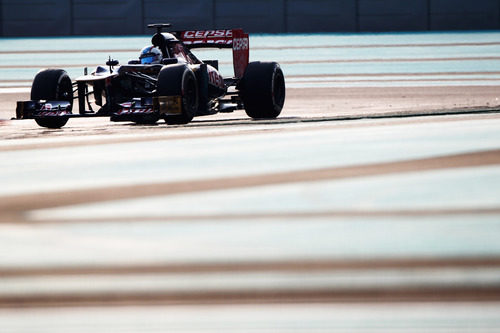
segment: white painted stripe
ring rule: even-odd
[[[24,93],[28,93],[31,91],[31,87],[0,87],[0,94],[7,94]]]
[[[291,83],[287,84],[287,88],[331,88],[352,87],[356,87],[360,88],[365,87],[421,87],[456,86],[465,86],[464,82],[456,81],[458,82],[438,81],[410,81],[406,82],[402,81],[383,81],[359,82],[340,81],[336,82],[313,82]],[[500,79],[497,81],[467,81],[466,86],[483,86],[500,85]]]
[[[455,333],[498,333],[500,329],[500,302],[490,302],[442,303],[435,302],[411,303],[404,302],[388,303],[288,304],[248,304],[172,306],[85,307],[79,308],[7,309],[0,310],[0,321],[5,332],[28,333],[38,332],[93,333],[125,332],[130,333],[162,333],[168,331],[183,333],[229,332],[234,333],[340,333],[344,332],[355,333],[420,333],[424,332]]]
[[[114,275],[45,277],[0,278],[0,296],[16,296],[30,293],[38,295],[60,295],[76,293],[109,293],[146,292],[209,292],[240,291],[279,291],[323,289],[328,290],[355,290],[359,288],[376,289],[399,288],[450,287],[479,286],[484,287],[500,285],[500,268],[479,268],[466,271],[462,269],[451,268],[443,269],[411,269],[346,270],[337,270],[329,272],[253,272],[223,272],[200,274],[168,274]]]

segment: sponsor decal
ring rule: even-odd
[[[184,43],[186,45],[206,44],[225,45],[230,45],[232,44],[232,40],[225,40],[221,39],[217,40],[210,39],[212,40],[199,39],[201,40],[192,40],[194,41],[185,40]]]
[[[42,112],[38,112],[37,115],[50,116],[58,116],[70,114],[72,113],[70,111],[71,107],[68,103],[68,105],[64,105],[56,104],[54,105],[50,103],[45,103],[41,105],[40,110]]]
[[[62,116],[69,115],[72,113],[65,111],[44,111],[34,114],[37,116]]]
[[[52,110],[52,104],[48,103],[44,104],[43,104],[41,108],[41,110]]]
[[[119,110],[116,112],[116,115],[138,114],[144,114],[153,113],[153,109],[151,108],[133,109],[128,108],[124,108]]]
[[[232,37],[232,30],[228,30],[222,29],[224,30],[207,30],[189,31],[185,31],[182,36],[183,39],[208,39],[208,38],[212,39],[227,38],[231,39]]]
[[[207,44],[228,45],[232,45],[233,35],[233,30],[202,30],[186,31],[182,33],[181,38],[186,45]]]
[[[210,83],[221,88],[224,88],[224,81],[222,77],[215,71],[209,71],[208,75]]]
[[[235,77],[239,78],[243,77],[244,73],[249,61],[249,39],[248,34],[246,34],[240,29],[236,29],[238,30],[234,30],[233,59],[233,65],[234,69]]]

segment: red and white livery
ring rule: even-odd
[[[140,124],[153,124],[163,118],[167,124],[188,124],[194,117],[243,109],[252,118],[276,118],[281,112],[285,98],[285,82],[283,72],[277,62],[249,62],[250,43],[249,35],[241,29],[190,30],[163,32],[171,24],[154,24],[147,26],[157,30],[151,39],[151,43],[142,49],[138,58],[130,60],[125,65],[110,59],[90,73],[85,69],[83,75],[72,81],[64,69],[51,69],[41,70],[34,78],[31,93],[31,100],[18,102],[16,111],[17,119],[34,118],[41,127],[59,128],[65,125],[69,118],[78,117],[108,116],[113,121],[130,121]],[[232,49],[233,73],[222,73],[217,60],[200,60],[192,52],[201,48]],[[78,105],[78,115],[72,112],[75,101]]]

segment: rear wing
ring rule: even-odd
[[[190,49],[199,48],[232,48],[233,52],[233,64],[235,76],[237,78],[242,78],[249,62],[249,36],[241,29],[224,29],[220,30],[201,30],[181,31],[176,33],[177,37]]]

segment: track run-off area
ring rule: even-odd
[[[29,99],[31,81],[40,67],[65,68],[73,78],[113,57],[124,63],[138,56],[140,49],[149,43],[149,36],[0,39],[0,332],[319,332],[496,332],[500,331],[500,72],[500,33],[496,32],[445,33],[268,35],[251,35],[250,61],[278,61],[284,70],[288,95],[282,115],[276,120],[251,120],[242,112],[196,118],[186,126],[141,126],[128,123],[110,123],[106,118],[72,119],[60,130],[40,129],[33,120],[13,120],[16,100]],[[195,53],[202,59],[219,59],[222,73],[231,75],[231,51],[206,50]]]

